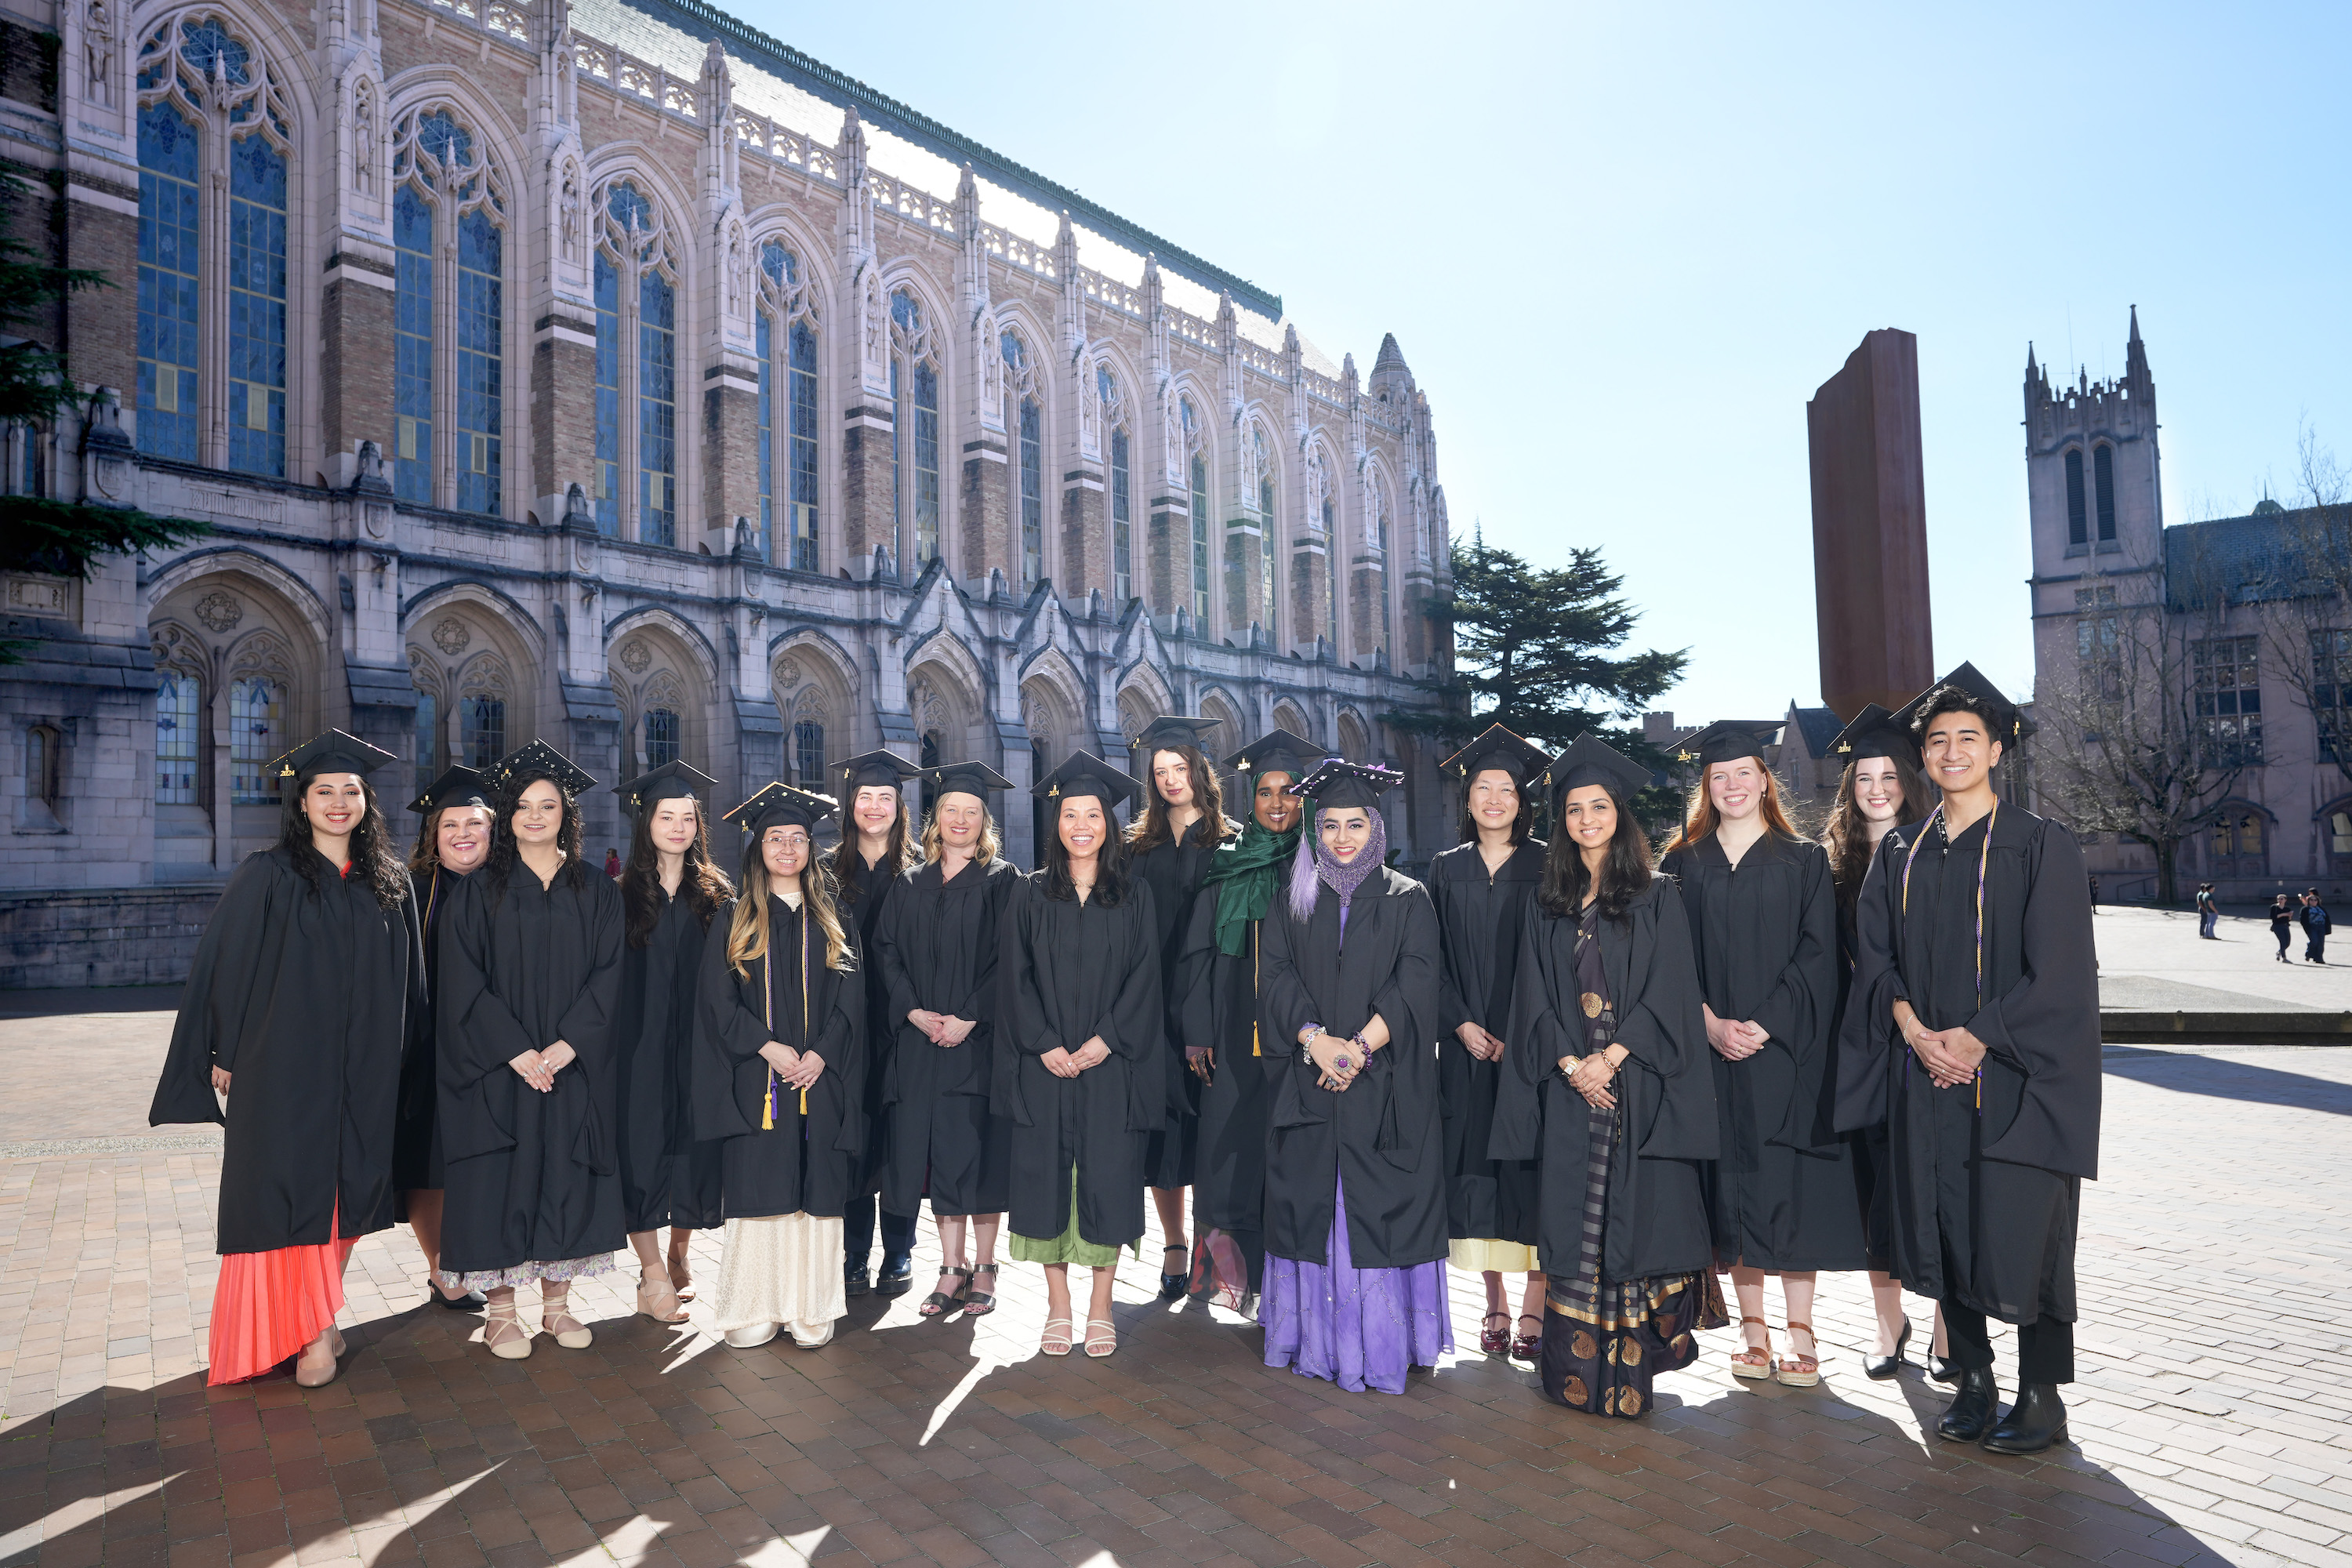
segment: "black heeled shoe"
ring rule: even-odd
[[[446,1295],[434,1281],[428,1280],[428,1294],[433,1303],[446,1310],[461,1312],[482,1312],[488,1306],[486,1295],[478,1290],[469,1290],[455,1298]]]
[[[1911,1330],[1906,1318],[1895,1339],[1893,1352],[1884,1357],[1874,1356],[1865,1359],[1864,1368],[1866,1376],[1874,1380],[1884,1381],[1897,1377],[1902,1367],[1906,1363],[1905,1350]]]
[[[1992,1368],[1961,1369],[1958,1393],[1937,1426],[1937,1436],[1944,1440],[1973,1443],[1980,1441],[1993,1426],[1998,1405],[1998,1386]]]
[[[2014,1404],[1981,1442],[1986,1451],[2016,1456],[2037,1454],[2067,1438],[2066,1411],[2054,1384],[2022,1384]]]
[[[874,1284],[874,1293],[885,1297],[896,1297],[909,1292],[913,1284],[911,1255],[894,1258],[887,1257]]]
[[[1171,1244],[1163,1248],[1163,1259],[1167,1253],[1173,1252],[1187,1259],[1186,1271],[1171,1274],[1163,1271],[1160,1276],[1159,1297],[1162,1301],[1172,1301],[1181,1299],[1188,1293],[1191,1277],[1188,1248]]]
[[[1936,1354],[1931,1351],[1926,1359],[1927,1369],[1932,1380],[1948,1385],[1957,1384],[1961,1377],[1961,1370],[1957,1363],[1946,1356]]]

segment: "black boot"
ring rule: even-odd
[[[861,1258],[845,1262],[845,1294],[849,1297],[861,1297],[868,1294],[871,1289],[866,1261]]]
[[[1962,1369],[1960,1373],[1958,1392],[1937,1426],[1937,1436],[1947,1440],[1978,1443],[1993,1426],[1998,1404],[1998,1385],[1991,1367]]]
[[[911,1289],[913,1282],[910,1255],[885,1256],[874,1286],[874,1293],[887,1298],[903,1295]]]
[[[1982,1442],[1987,1451],[2010,1455],[2035,1455],[2066,1437],[2066,1412],[2055,1384],[2023,1384],[2013,1405]]]

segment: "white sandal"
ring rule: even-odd
[[[520,1319],[515,1300],[510,1296],[503,1302],[492,1301],[487,1306],[483,1342],[494,1356],[509,1360],[525,1359],[532,1353],[532,1332]]]

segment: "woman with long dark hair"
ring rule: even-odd
[[[887,986],[873,955],[879,930],[900,879],[919,859],[902,790],[921,770],[886,749],[847,759],[834,769],[845,821],[829,865],[843,911],[856,923],[866,995],[866,1051],[872,1069],[866,1075],[859,1113],[866,1122],[861,1159],[844,1213],[845,1289],[850,1297],[868,1291],[867,1262],[875,1237],[877,1201],[887,1149],[882,1128],[887,1113],[881,1100],[894,1031],[888,1024]],[[900,1214],[880,1204],[881,1269],[870,1289],[886,1298],[905,1294],[912,1286],[911,1258],[921,1188],[915,1188],[916,1205]]]
[[[400,1218],[409,1223],[428,1264],[428,1299],[447,1310],[480,1310],[487,1304],[480,1291],[460,1290],[440,1272],[439,1258],[444,1193],[443,1157],[436,1118],[437,1072],[432,999],[437,993],[438,947],[445,891],[485,864],[495,832],[494,799],[481,773],[460,765],[446,771],[407,808],[424,818],[408,863],[412,901],[418,910],[426,1002],[412,1031],[412,1042],[402,1074],[394,1158]]]
[[[1150,888],[1131,877],[1112,813],[1135,792],[1134,781],[1097,756],[1078,751],[1032,787],[1054,812],[1042,870],[1017,889],[1003,921],[1001,976],[1010,1048],[995,1052],[992,1104],[1013,1124],[1009,1220],[1013,1258],[1045,1266],[1049,1311],[1039,1348],[1047,1356],[1067,1355],[1075,1337],[1068,1271],[1074,1263],[1095,1270],[1084,1341],[1088,1356],[1108,1356],[1118,1348],[1111,1294],[1119,1249],[1139,1240],[1143,1230],[1144,1156],[1149,1135],[1162,1127],[1167,1083],[1157,924]]]
[[[711,1326],[738,1348],[767,1343],[784,1327],[804,1350],[828,1343],[846,1306],[840,1232],[866,1130],[861,1090],[867,1068],[866,995],[855,926],[835,905],[832,877],[816,859],[812,835],[837,806],[833,798],[772,782],[728,816],[750,835],[741,863],[740,895],[724,921],[713,923],[705,944],[693,1080],[697,1131],[723,1147],[726,1236]]]
[[[625,942],[615,1027],[619,1174],[629,1241],[639,1261],[636,1310],[658,1322],[683,1323],[691,1279],[688,1252],[693,1231],[720,1226],[720,1150],[693,1134],[689,1087],[696,998],[705,938],[717,913],[732,901],[732,887],[711,858],[704,804],[698,793],[718,781],[683,763],[670,763],[616,787],[632,824],[629,856],[619,881],[625,913]],[[670,1226],[666,1260],[658,1230]]]
[[[1717,1128],[1687,917],[1672,882],[1653,873],[1647,839],[1631,807],[1649,772],[1588,733],[1555,757],[1539,782],[1554,801],[1554,828],[1539,890],[1522,933],[1500,1094],[1488,1151],[1492,1158],[1538,1160],[1547,1304],[1538,1365],[1544,1396],[1591,1415],[1635,1419],[1652,1408],[1654,1376],[1689,1365],[1698,1353],[1695,1332],[1727,1322],[1714,1275],[1700,1166],[1717,1153]]]
[[[1811,1321],[1817,1271],[1864,1270],[1868,1261],[1847,1144],[1834,1132],[1835,1075],[1828,1036],[1837,994],[1836,899],[1826,852],[1790,826],[1756,731],[1727,721],[1712,726],[1685,744],[1700,773],[1683,829],[1668,847],[1661,869],[1680,883],[1701,982],[1720,1127],[1720,1153],[1706,1174],[1717,1263],[1730,1271],[1748,1346],[1730,1360],[1734,1375],[1809,1387],[1820,1383],[1819,1353]],[[1791,1354],[1775,1360],[1763,1312],[1766,1275],[1779,1275],[1785,1299]]]
[[[987,798],[1011,783],[982,763],[959,763],[923,773],[930,813],[922,835],[923,864],[901,876],[866,961],[882,974],[888,1049],[880,1100],[884,1109],[883,1210],[913,1215],[927,1190],[941,1243],[941,1269],[936,1288],[919,1306],[920,1315],[935,1318],[961,1307],[967,1316],[985,1315],[995,1308],[997,1233],[1009,1196],[1010,1128],[989,1106],[1000,1009],[997,981],[1004,911],[1021,876],[1002,853]],[[967,1229],[974,1232],[975,1258],[966,1262]]]
[[[268,764],[280,790],[280,840],[240,863],[209,921],[193,963],[151,1110],[151,1123],[212,1121],[225,1125],[216,1244],[223,1259],[211,1315],[208,1383],[221,1384],[256,1376],[299,1352],[296,1381],[315,1387],[334,1378],[344,1346],[333,1320],[343,1305],[342,1276],[359,1237],[394,1224],[393,1168],[398,1089],[409,1033],[425,999],[418,929],[410,890],[367,773],[396,759],[352,735],[331,731]]]
[[[1919,820],[1930,810],[1916,742],[1883,706],[1872,703],[1834,740],[1831,753],[1847,760],[1822,840],[1829,858],[1837,900],[1839,945],[1838,999],[1830,1037],[1833,1051],[1828,1081],[1837,1081],[1836,1057],[1858,952],[1856,920],[1859,895],[1878,844],[1896,826]],[[1894,1378],[1904,1363],[1909,1326],[1902,1303],[1902,1285],[1891,1276],[1894,1184],[1884,1121],[1847,1134],[1858,1209],[1863,1217],[1878,1338],[1864,1370],[1874,1381]],[[1937,1314],[1929,1369],[1939,1375],[1946,1371],[1943,1324]]]
[[[1487,1299],[1479,1345],[1485,1354],[1532,1361],[1540,1345],[1545,1287],[1536,1249],[1539,1190],[1533,1161],[1497,1162],[1487,1155],[1522,926],[1541,879],[1547,845],[1530,833],[1538,797],[1530,785],[1549,760],[1542,751],[1496,724],[1439,765],[1441,772],[1464,780],[1461,844],[1433,858],[1428,884],[1444,944],[1438,1049],[1451,1268],[1482,1275]],[[1504,1275],[1527,1275],[1517,1325],[1507,1310]]]
[[[1260,1035],[1288,1054],[1271,1107],[1266,1172],[1266,1264],[1260,1318],[1265,1328],[1265,1362],[1358,1391],[1403,1392],[1411,1366],[1432,1364],[1453,1345],[1446,1307],[1446,1218],[1435,1043],[1440,1026],[1440,936],[1426,889],[1383,864],[1388,845],[1378,797],[1402,780],[1396,772],[1330,758],[1290,787],[1311,803],[1284,900],[1265,923]]]
[[[1291,1056],[1280,1041],[1268,1046],[1259,1029],[1264,921],[1286,889],[1300,833],[1301,801],[1291,790],[1320,750],[1303,737],[1278,728],[1224,760],[1249,789],[1252,814],[1238,838],[1228,838],[1213,855],[1193,908],[1178,975],[1186,1062],[1200,1085],[1193,1212],[1196,1232],[1192,1289],[1248,1318],[1255,1312],[1265,1266],[1264,1199],[1268,1110],[1275,1083]]]
[[[1184,1194],[1195,1178],[1199,1082],[1185,1072],[1181,1048],[1182,1020],[1178,973],[1193,904],[1215,850],[1241,831],[1223,813],[1222,787],[1199,742],[1218,720],[1163,715],[1153,719],[1130,742],[1131,753],[1146,760],[1150,775],[1144,811],[1129,826],[1126,845],[1133,876],[1151,889],[1165,1017],[1166,1124],[1152,1134],[1146,1150],[1146,1173],[1165,1239],[1160,1295],[1171,1301],[1184,1295],[1191,1271],[1185,1237]],[[1180,1267],[1172,1273],[1164,1267],[1171,1254]]]
[[[610,1271],[626,1234],[617,1173],[614,1026],[626,922],[619,887],[582,864],[578,795],[596,781],[543,741],[530,742],[489,771],[499,795],[499,831],[485,868],[455,889],[443,942],[437,1010],[439,1102],[447,1190],[443,1240],[446,1268],[488,1297],[484,1345],[503,1360],[530,1356],[534,1334],[518,1317],[516,1288],[533,1279],[541,1286],[541,1329],[565,1349],[587,1349],[593,1334],[567,1308],[571,1280]]]

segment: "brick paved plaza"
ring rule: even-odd
[[[913,1296],[859,1302],[828,1348],[740,1351],[634,1318],[614,1284],[576,1292],[597,1345],[500,1363],[475,1343],[479,1320],[425,1308],[420,1259],[404,1230],[369,1238],[354,1258],[343,1375],[310,1393],[285,1375],[221,1391],[204,1386],[216,1158],[206,1131],[142,1125],[169,1014],[84,1012],[0,1021],[9,1091],[0,1105],[0,1559],[11,1563],[1873,1563],[2352,1564],[2352,1052],[2317,1048],[2110,1049],[2104,1181],[2086,1192],[2081,1261],[2083,1380],[2070,1391],[2075,1444],[2039,1460],[1999,1459],[1924,1436],[1946,1394],[1916,1370],[1887,1385],[1862,1377],[1868,1298],[1859,1277],[1823,1279],[1824,1384],[1807,1391],[1737,1384],[1724,1367],[1737,1337],[1716,1332],[1699,1366],[1661,1381],[1657,1413],[1640,1425],[1574,1416],[1539,1401],[1526,1373],[1465,1352],[1397,1397],[1354,1394],[1260,1365],[1255,1328],[1149,1300],[1156,1253],[1123,1268],[1119,1354],[1105,1363],[1034,1357],[1043,1289],[1035,1269],[1008,1269],[1003,1310],[984,1323],[919,1321]],[[2102,949],[2178,938],[2159,916],[2101,911]],[[1476,1281],[1455,1279],[1455,1340],[1475,1345]],[[2110,968],[2163,969],[2160,948],[2107,952]],[[697,1253],[706,1280],[715,1266],[715,1235]]]

